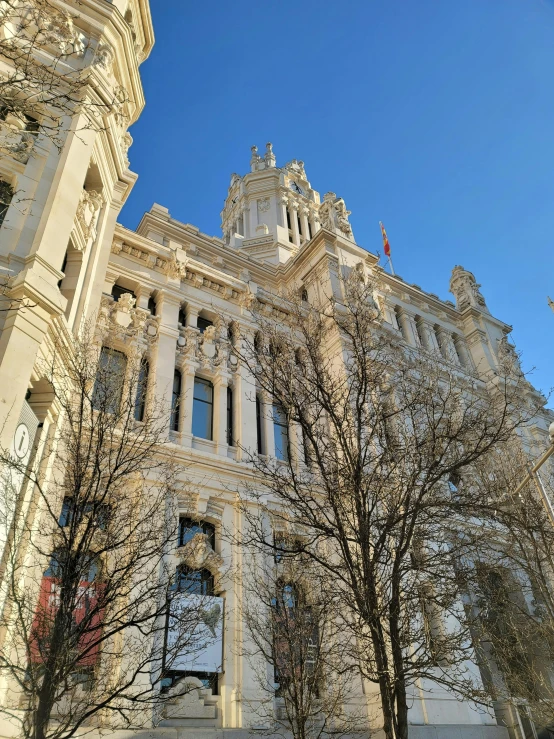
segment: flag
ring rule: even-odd
[[[384,248],[384,252],[387,257],[390,258],[391,254],[390,245],[388,239],[387,234],[383,225],[380,221],[380,226],[382,234]]]

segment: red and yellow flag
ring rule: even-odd
[[[390,258],[391,254],[390,244],[389,243],[386,231],[382,223],[383,222],[380,222],[380,226],[382,234],[385,255]]]

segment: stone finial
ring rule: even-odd
[[[253,172],[259,169],[259,165],[264,161],[262,157],[258,154],[258,148],[255,144],[251,149],[252,154],[250,162],[251,170]]]
[[[482,311],[489,312],[484,298],[479,289],[481,286],[477,283],[473,274],[460,265],[456,265],[452,272],[450,283],[450,292],[455,296],[457,308],[461,311],[463,311],[470,307],[476,308]]]
[[[267,168],[274,168],[276,165],[276,158],[273,152],[272,143],[268,142],[266,145],[266,152],[264,158],[265,164]]]

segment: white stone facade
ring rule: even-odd
[[[122,85],[130,93],[122,107],[105,110],[102,125],[77,132],[76,121],[69,127],[61,155],[39,135],[32,140],[5,122],[0,123],[0,177],[32,202],[32,207],[11,203],[0,230],[0,265],[11,271],[10,298],[27,300],[28,308],[4,312],[0,345],[0,412],[2,444],[10,445],[23,412],[33,411],[36,449],[56,424],[56,413],[38,370],[40,358],[48,356],[50,331],[76,331],[84,318],[98,320],[98,331],[125,351],[133,342],[149,361],[150,402],[165,404],[172,452],[197,490],[196,514],[215,529],[215,548],[195,554],[215,575],[224,564],[240,568],[240,554],[222,540],[222,528],[241,530],[233,492],[250,474],[244,450],[256,451],[258,440],[254,381],[230,350],[234,331],[251,332],[248,307],[257,295],[277,295],[295,289],[309,300],[336,291],[341,274],[361,265],[378,283],[376,298],[384,318],[383,328],[485,383],[500,364],[519,372],[517,354],[506,338],[512,328],[491,315],[473,274],[459,266],[453,270],[450,288],[457,302],[445,301],[384,271],[375,256],[356,243],[344,200],[331,191],[321,198],[308,182],[303,162],[295,160],[279,167],[270,143],[262,156],[254,146],[247,175],[233,174],[221,218],[223,238],[205,235],[193,226],[174,220],[166,208],[154,204],[134,233],[117,223],[117,216],[137,177],[129,169],[128,150],[132,140],[126,127],[138,117],[144,101],[137,67],[149,53],[153,39],[147,0],[85,0],[80,5],[75,30],[83,36],[84,62],[94,67],[91,95]],[[217,695],[198,682],[198,690],[170,705],[156,728],[110,733],[119,737],[241,738],[249,736],[258,688],[241,653],[244,630],[239,617],[240,587],[222,576],[217,593],[225,602],[224,655]],[[507,736],[493,715],[422,683],[413,691],[410,734],[418,739],[441,737],[502,739]],[[194,434],[193,394],[195,376],[213,387],[211,429],[205,434]],[[359,683],[358,703],[367,707],[368,725],[373,724],[374,689]],[[548,416],[545,412],[533,432],[537,452],[548,444]],[[274,429],[268,414],[263,414],[264,453],[274,455]],[[179,395],[178,413],[172,412],[172,395]],[[0,735],[10,729],[0,722]],[[73,11],[73,2],[59,3]],[[538,395],[529,384],[530,397]]]

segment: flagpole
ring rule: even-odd
[[[382,222],[380,220],[379,224],[381,231],[383,242],[385,254],[387,256],[390,268],[391,273],[394,277],[395,274],[392,262],[390,246],[386,232]]]
[[[395,275],[394,269],[393,267],[392,260],[390,256],[388,256],[388,260],[390,268],[391,273],[394,277]]]

